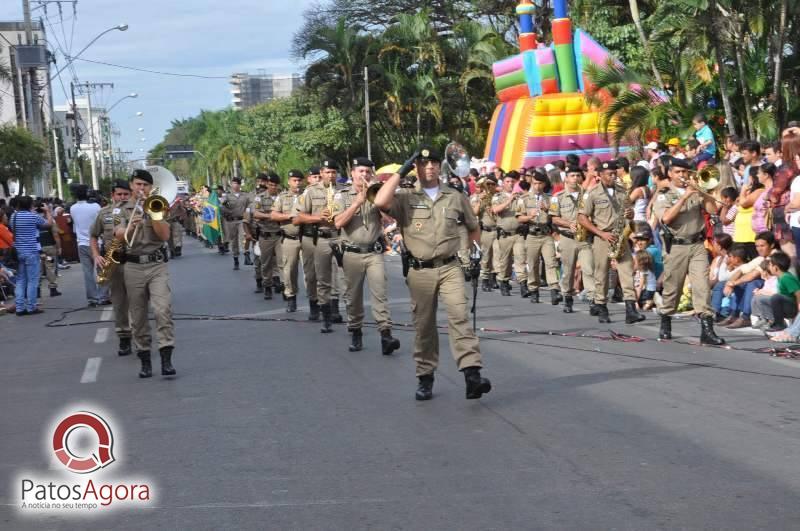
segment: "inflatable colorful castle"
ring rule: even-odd
[[[484,158],[506,170],[544,165],[572,153],[578,154],[583,164],[589,157],[609,158],[628,149],[625,145],[617,149],[610,145],[600,126],[601,109],[589,103],[584,95],[591,84],[583,68],[590,63],[603,66],[614,60],[606,49],[579,28],[573,31],[567,10],[566,0],[553,0],[555,18],[552,23],[553,43],[549,46],[539,43],[534,32],[533,14],[536,8],[529,0],[521,0],[515,11],[520,19],[519,54],[494,63],[493,72],[499,104],[495,110],[491,123]]]

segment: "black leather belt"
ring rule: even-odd
[[[130,263],[146,264],[151,263],[156,263],[167,262],[168,260],[167,254],[163,252],[163,250],[159,249],[153,253],[146,255],[137,255],[125,254],[125,262]]]
[[[448,258],[440,259],[424,260],[420,260],[412,256],[409,256],[409,264],[411,268],[416,269],[429,269],[441,267],[450,263],[458,259],[455,255]]]
[[[262,232],[259,234],[259,238],[268,238],[277,236],[281,236],[281,231],[277,231],[273,232]]]
[[[502,238],[511,237],[517,234],[515,233],[508,232],[502,229],[496,229],[497,234],[498,238]]]
[[[359,254],[383,253],[384,249],[383,242],[379,240],[371,244],[363,244],[343,243],[342,246],[344,251]]]
[[[701,242],[705,240],[705,232],[700,232],[689,238],[676,238],[678,237],[672,239],[672,245],[689,245]]]
[[[243,219],[243,217],[239,217],[229,216],[228,217],[224,217],[225,221],[242,221]]]
[[[338,232],[333,231],[329,230],[319,230],[318,235],[318,237],[323,238],[333,238],[338,236]]]
[[[566,237],[570,239],[575,239],[575,234],[572,232],[563,231],[559,233],[562,237]]]
[[[489,228],[482,225],[481,228],[482,231],[487,232],[495,232],[496,230],[496,228],[495,227]]]
[[[542,235],[550,235],[552,230],[547,226],[541,226],[529,225],[529,235],[537,236]]]
[[[289,235],[284,232],[282,232],[282,237],[287,239],[294,240],[299,240],[301,236],[297,235]]]

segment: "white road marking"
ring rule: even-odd
[[[106,342],[108,338],[109,334],[109,328],[105,327],[97,330],[94,340],[94,343],[98,344]]]
[[[99,370],[103,358],[98,357],[94,357],[88,359],[80,381],[80,383],[92,383],[96,382]]]
[[[112,316],[113,310],[111,307],[107,307],[102,311],[101,316],[101,320],[104,321],[110,321]]]

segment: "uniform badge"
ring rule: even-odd
[[[586,200],[588,200],[589,196],[588,192],[583,194],[583,199]]]
[[[343,197],[342,196],[341,192],[336,192],[338,193],[334,194],[334,200],[339,200]]]
[[[430,151],[427,149],[423,149],[420,154],[422,158],[423,157],[426,158],[430,156]]]
[[[120,214],[121,210],[121,209],[117,207],[112,210],[112,214],[116,215]]]
[[[414,227],[417,232],[421,232],[422,230],[423,225],[421,221],[420,223],[419,221],[414,224]]]
[[[659,194],[657,198],[657,200],[662,201],[666,199],[666,196],[663,194]]]

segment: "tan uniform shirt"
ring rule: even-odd
[[[550,207],[550,214],[555,217],[558,217],[567,222],[573,223],[577,223],[577,218],[581,196],[584,192],[580,189],[576,192],[571,192],[564,190],[552,197]],[[567,230],[563,227],[560,227],[561,230]]]
[[[112,242],[115,227],[114,218],[121,216],[121,210],[119,205],[110,204],[99,211],[94,223],[90,229],[90,236],[95,238],[102,239],[104,244]]]
[[[143,220],[139,225],[133,245],[127,249],[127,253],[133,255],[149,255],[162,248],[166,243],[157,237],[153,229],[153,222],[147,214],[144,214]],[[136,203],[135,199],[131,199],[120,208],[120,222],[115,228],[120,226],[126,227],[134,212],[134,207]],[[133,231],[131,228],[130,234],[132,237]]]
[[[235,193],[231,192],[224,195],[221,205],[221,207],[223,218],[233,218],[234,221],[244,217],[245,211],[251,200],[250,195],[244,192]]]
[[[484,228],[489,229],[494,229],[497,224],[497,217],[493,213],[491,209],[492,203],[490,202],[488,206],[489,207],[481,206],[478,217]],[[477,192],[470,197],[470,204],[473,205],[479,204],[481,200]]]
[[[401,229],[406,247],[413,256],[420,260],[445,259],[456,255],[461,246],[461,229],[458,223],[460,219],[469,232],[479,229],[478,222],[465,195],[447,186],[441,186],[435,201],[431,199],[424,190],[404,189],[398,190],[391,206],[387,213],[396,220]]]
[[[687,239],[705,230],[703,197],[699,194],[695,194],[684,203],[677,217],[667,226],[676,238]],[[657,219],[661,221],[665,212],[677,204],[682,194],[677,188],[672,187],[667,190],[658,193],[654,201],[653,210]]]
[[[533,213],[534,214],[529,223],[536,225],[545,225],[550,221],[549,207],[551,200],[551,196],[547,194],[537,194],[533,192],[529,192],[520,198],[524,207],[523,214]],[[541,208],[543,201],[547,208]]]
[[[280,193],[272,204],[272,211],[290,215],[294,215],[296,212],[296,208],[300,194],[294,194],[289,191],[284,191]],[[300,233],[300,227],[292,224],[291,220],[279,224],[285,234],[292,237],[297,237]]]
[[[618,218],[623,215],[623,197],[626,192],[624,188],[619,184],[615,184],[613,196],[609,193],[603,185],[599,184],[587,192],[583,196],[583,207],[580,212],[588,217],[591,222],[601,231],[608,231],[613,229]]]
[[[514,201],[504,210],[500,213],[496,215],[497,219],[497,226],[507,232],[514,233],[518,228],[520,224],[516,216],[524,213],[524,199],[521,197]],[[504,192],[499,192],[492,198],[492,205],[493,207],[506,202],[511,194]]]
[[[329,190],[321,182],[306,188],[297,201],[297,211],[307,214],[316,215],[320,213],[328,204],[328,198]],[[319,226],[333,229],[333,223],[329,223],[324,220]],[[334,196],[336,192],[335,186],[331,189]]]
[[[264,214],[271,213],[273,210],[274,204],[278,196],[271,196],[266,190],[257,194],[256,194],[250,206],[253,216],[257,211]],[[254,226],[260,228],[262,235],[265,233],[274,233],[280,231],[280,225],[278,222],[267,219],[254,219]]]
[[[342,237],[345,242],[360,245],[370,245],[376,242],[383,232],[381,213],[373,204],[367,201],[360,208],[346,225],[342,227]],[[354,188],[347,187],[334,195],[334,213],[339,214],[345,211],[353,204],[358,193]]]

